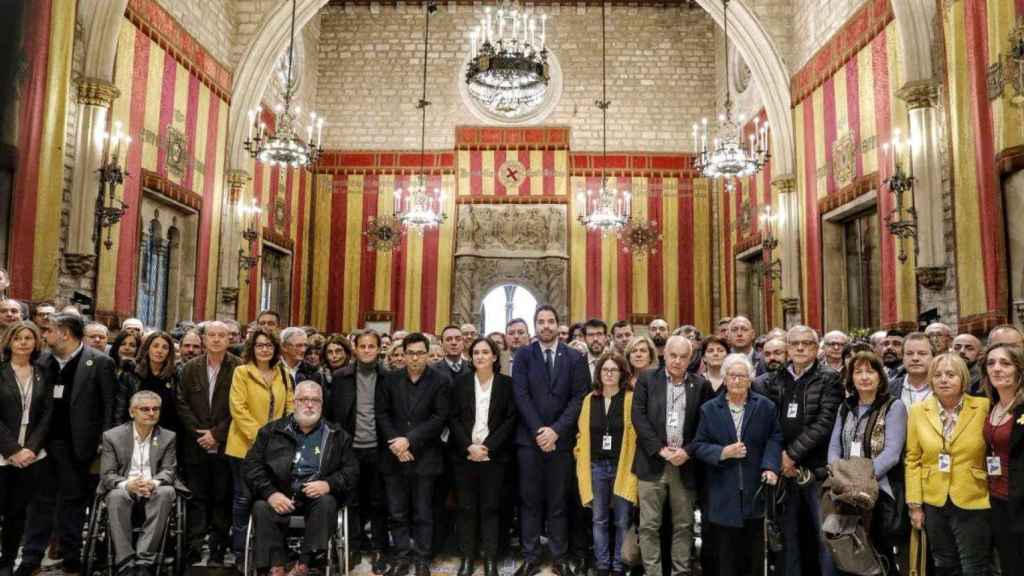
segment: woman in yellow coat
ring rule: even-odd
[[[243,553],[245,536],[251,504],[251,494],[245,481],[243,465],[244,459],[255,440],[259,429],[268,422],[278,419],[293,411],[293,383],[289,374],[280,362],[281,344],[274,333],[258,327],[248,336],[243,352],[243,364],[234,369],[229,399],[229,406],[232,419],[224,451],[231,464],[234,487],[234,497],[232,507],[232,545],[237,559]]]
[[[632,395],[629,369],[622,355],[609,351],[597,360],[592,377],[593,391],[584,398],[578,423],[578,437],[575,451],[579,492],[584,506],[591,507],[593,512],[593,534],[595,561],[599,576],[623,575],[622,546],[637,499],[637,477],[631,472],[636,446],[636,436],[631,419]],[[613,554],[609,540],[609,511],[612,512],[615,529],[615,549]]]
[[[970,374],[963,360],[956,353],[945,353],[935,358],[930,367],[928,376],[933,395],[912,407],[909,415],[906,449],[906,498],[913,527],[925,530],[938,574],[955,574],[988,575],[990,565],[989,496],[986,465],[987,450],[983,430],[989,410],[989,399],[968,396],[965,391],[970,382]]]

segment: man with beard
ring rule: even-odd
[[[903,369],[901,374],[890,381],[890,394],[895,398],[900,398],[907,408],[928,398],[933,393],[928,378],[928,371],[934,356],[934,349],[931,339],[922,332],[912,332],[903,339],[901,352]]]
[[[607,326],[605,322],[599,319],[593,318],[584,323],[584,342],[587,346],[588,352],[587,356],[588,370],[593,380],[593,370],[597,360],[605,350],[607,343]]]
[[[954,339],[952,329],[946,324],[939,322],[935,322],[930,324],[925,328],[924,333],[931,339],[936,356],[949,351]]]
[[[255,542],[253,562],[258,572],[263,573],[269,568],[271,576],[284,576],[288,553],[285,538],[291,516],[298,515],[304,518],[304,534],[298,560],[289,573],[293,576],[308,576],[311,567],[322,567],[330,537],[337,528],[337,509],[347,501],[358,482],[358,464],[352,448],[352,438],[347,432],[334,424],[321,418],[323,405],[323,391],[318,383],[308,380],[297,383],[294,393],[295,413],[263,425],[245,459],[246,478],[252,490],[254,502],[252,513]]]
[[[633,338],[633,329],[631,324],[626,320],[619,320],[614,323],[611,328],[612,338],[616,351],[621,355],[625,355],[625,349],[628,344]]]
[[[650,322],[648,329],[650,337],[657,349],[659,368],[664,368],[665,364],[664,353],[664,348],[670,333],[668,322],[661,318],[656,318]]]
[[[903,346],[905,334],[901,331],[897,330],[889,330],[876,346],[875,352],[882,360],[883,364],[886,368],[890,383],[897,379],[905,373],[905,369],[902,362],[903,350]]]
[[[366,330],[356,334],[354,345],[355,362],[336,371],[332,376],[333,394],[329,395],[326,416],[328,420],[338,423],[353,439],[353,450],[359,466],[358,490],[351,502],[350,515],[351,538],[354,545],[350,548],[353,564],[357,562],[366,519],[370,521],[371,570],[376,575],[384,574],[388,567],[385,556],[387,540],[387,507],[384,492],[381,488],[383,480],[380,470],[381,453],[378,449],[378,438],[375,414],[375,396],[377,385],[383,385],[385,370],[379,360],[381,337],[376,331]]]
[[[512,374],[515,400],[519,415],[516,439],[520,477],[522,530],[521,534],[524,562],[514,576],[534,576],[541,571],[540,535],[546,523],[554,576],[572,576],[573,572],[566,562],[568,532],[566,515],[567,489],[574,464],[573,452],[582,400],[588,390],[590,381],[585,357],[557,339],[558,315],[553,306],[543,305],[537,308],[534,318],[537,341],[519,350],[516,355]]]
[[[971,375],[971,383],[968,393],[975,396],[983,395],[984,393],[981,387],[982,375],[978,361],[983,350],[982,343],[978,338],[971,334],[966,333],[958,335],[953,339],[952,350],[956,353],[964,360],[967,365]]]
[[[774,378],[776,373],[785,368],[787,360],[787,346],[784,336],[773,336],[766,341],[763,350],[763,362],[766,371],[755,379],[751,389],[763,395],[766,394],[765,386],[769,379]]]
[[[179,349],[179,364],[183,365],[190,360],[203,354],[203,344],[201,336],[198,330],[192,329],[185,333],[180,340]]]

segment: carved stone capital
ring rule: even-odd
[[[777,190],[779,194],[788,194],[796,190],[796,179],[792,176],[780,176],[773,179],[771,183],[773,188]]]
[[[779,299],[782,306],[784,313],[792,313],[799,312],[801,308],[800,305],[800,299],[797,297],[786,297]]]
[[[924,288],[935,291],[941,290],[946,285],[947,268],[944,266],[935,266],[933,267],[919,267],[915,270],[917,277],[918,284]]]
[[[112,105],[114,100],[120,96],[120,90],[114,85],[101,79],[83,79],[77,83],[77,97],[79,102],[83,104],[97,106],[109,109]]]
[[[239,287],[220,287],[220,294],[221,302],[226,305],[230,305],[236,303],[238,299],[239,291]]]
[[[251,179],[250,175],[244,170],[233,169],[227,172],[227,180],[229,188],[229,203],[233,205],[238,202],[247,184]]]
[[[920,80],[907,83],[897,91],[897,96],[905,102],[909,110],[934,107],[938,99],[938,91],[939,85],[938,81],[933,79],[929,80]]]
[[[76,278],[80,278],[89,272],[95,269],[96,257],[94,254],[86,254],[64,253],[64,267],[67,271],[69,275]]]

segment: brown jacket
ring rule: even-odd
[[[187,437],[190,445],[200,436],[196,431],[210,429],[218,444],[218,453],[223,453],[232,419],[230,411],[229,398],[234,369],[243,362],[236,356],[228,352],[223,360],[215,382],[211,401],[207,370],[207,356],[204,354],[187,362],[182,366],[178,386],[177,402],[183,437]]]

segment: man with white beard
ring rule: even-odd
[[[246,476],[253,493],[254,505],[252,511],[255,535],[254,565],[259,573],[268,571],[271,576],[285,576],[288,557],[285,536],[291,515],[301,515],[304,519],[304,535],[298,561],[289,573],[293,576],[307,576],[311,568],[322,568],[329,539],[336,529],[338,505],[348,500],[349,493],[357,487],[359,467],[352,446],[352,437],[341,428],[321,418],[323,406],[323,391],[318,383],[306,380],[297,384],[294,391],[295,412],[265,425],[259,432],[256,440],[245,459]]]

